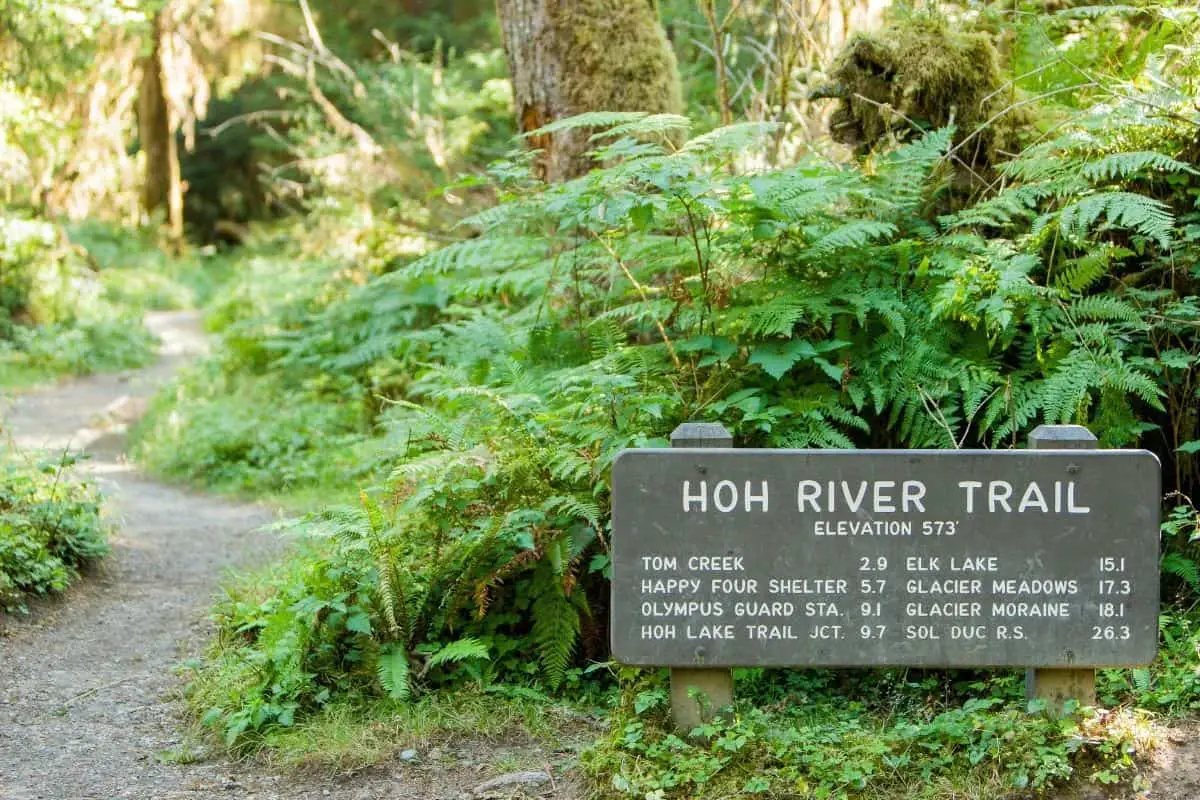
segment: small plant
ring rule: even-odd
[[[44,596],[65,590],[82,569],[108,552],[106,525],[101,521],[99,494],[90,484],[79,481],[69,473],[74,459],[66,455],[55,461],[38,460],[9,451],[0,451],[0,611],[17,612],[25,610],[25,600],[31,596]]]

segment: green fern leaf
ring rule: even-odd
[[[1165,248],[1170,246],[1173,237],[1174,217],[1169,207],[1160,201],[1130,192],[1115,191],[1088,196],[1069,204],[1062,209],[1059,218],[1060,231],[1078,242],[1086,239],[1089,231],[1099,218],[1103,215],[1110,225],[1130,229],[1152,239]]]
[[[441,648],[429,658],[427,663],[430,668],[474,659],[485,660],[489,658],[490,652],[487,646],[474,637],[465,637],[448,644]]]
[[[1128,179],[1146,171],[1163,172],[1186,172],[1194,175],[1199,173],[1188,164],[1176,160],[1164,154],[1152,151],[1134,151],[1136,152],[1115,153],[1087,163],[1082,170],[1082,175],[1090,181]]]
[[[410,666],[407,653],[402,645],[392,644],[382,649],[377,657],[376,666],[377,675],[381,685],[390,698],[399,701],[407,700],[411,696],[410,675]]]
[[[560,582],[554,578],[550,570],[543,568],[542,573],[549,576],[538,580],[539,592],[532,605],[533,621],[533,638],[538,651],[544,675],[551,688],[557,688],[564,681],[580,629],[579,611],[564,593]]]
[[[1163,573],[1173,575],[1181,579],[1195,592],[1200,593],[1200,564],[1178,553],[1171,552],[1164,555],[1161,561],[1161,569]]]

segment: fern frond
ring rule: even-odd
[[[601,128],[608,129],[616,126],[632,124],[651,116],[646,112],[627,112],[597,111],[584,113],[554,121],[535,130],[524,133],[521,137],[526,138],[563,131],[593,128]]]
[[[1173,575],[1181,579],[1195,592],[1200,593],[1200,563],[1177,553],[1172,552],[1164,555],[1161,560],[1161,569],[1163,573]]]
[[[1164,154],[1152,151],[1133,151],[1135,152],[1114,153],[1086,163],[1082,170],[1082,175],[1090,181],[1128,179],[1146,171],[1163,172],[1186,172],[1194,175],[1200,173],[1188,164],[1172,158]]]
[[[1136,308],[1115,297],[1108,295],[1095,295],[1073,301],[1068,307],[1069,314],[1076,320],[1121,321],[1137,323],[1141,321],[1141,312]]]
[[[875,240],[895,235],[898,229],[895,223],[872,220],[856,220],[840,226],[814,242],[810,252],[817,257],[825,256],[839,249],[852,248],[860,248]]]
[[[410,665],[407,652],[401,644],[393,644],[382,648],[376,659],[376,673],[381,685],[390,698],[397,701],[405,701],[411,696],[410,673]]]
[[[487,660],[491,654],[487,645],[473,637],[464,637],[448,644],[441,648],[429,658],[427,664],[429,668],[476,659],[481,660]]]
[[[680,115],[665,113],[641,115],[639,118],[620,123],[592,135],[590,139],[594,141],[605,138],[621,136],[644,137],[657,135],[661,136],[688,131],[691,126],[691,119]]]
[[[729,154],[750,149],[772,133],[779,126],[775,123],[765,122],[744,122],[719,128],[689,140],[681,149],[681,155],[702,155],[709,156]]]
[[[1105,244],[1082,256],[1065,261],[1054,275],[1053,280],[1055,285],[1073,291],[1081,291],[1090,287],[1107,274],[1115,263],[1135,254],[1128,249],[1109,244]]]
[[[1164,248],[1169,247],[1173,238],[1174,216],[1167,205],[1155,199],[1129,192],[1114,191],[1088,196],[1069,204],[1060,211],[1059,226],[1064,234],[1078,241],[1083,241],[1094,224],[1103,214],[1110,225],[1127,228],[1152,239]]]
[[[550,570],[543,568],[535,581],[538,593],[532,604],[533,626],[533,637],[547,682],[553,688],[560,686],[565,679],[580,629],[579,611],[563,591],[562,583],[555,579]]]

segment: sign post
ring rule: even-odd
[[[1044,699],[1051,714],[1061,714],[1065,702],[1073,699],[1081,705],[1094,705],[1096,700],[1095,689],[1095,669],[1049,668],[1031,668],[1026,671],[1026,699]],[[1028,446],[1030,450],[1065,449],[1093,450],[1097,448],[1097,439],[1087,428],[1077,425],[1040,425],[1028,436]]]
[[[1044,426],[1033,433],[1029,450],[736,450],[721,426],[683,425],[672,436],[672,449],[633,449],[620,453],[613,466],[612,650],[622,664],[671,667],[675,721],[687,731],[732,700],[732,666],[815,666],[1022,667],[1030,669],[1029,691],[1059,707],[1066,698],[1092,703],[1094,668],[1146,665],[1157,649],[1160,466],[1152,452],[1096,449],[1088,431],[1072,426]]]
[[[733,672],[729,669],[674,667],[670,671],[670,695],[673,718],[678,729],[687,733],[711,718],[721,709],[733,704]],[[733,448],[733,437],[720,423],[682,423],[671,434],[671,448]]]

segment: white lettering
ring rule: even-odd
[[[1030,482],[1018,506],[1018,512],[1024,512],[1027,508],[1038,506],[1042,512],[1048,513],[1049,509],[1043,494],[1039,486],[1036,482]]]
[[[877,481],[874,485],[874,511],[881,513],[893,513],[895,509],[890,492],[884,493],[884,489],[891,489],[896,485],[894,481]]]
[[[1068,483],[1067,491],[1068,501],[1068,512],[1074,514],[1085,514],[1090,512],[1090,506],[1077,506],[1075,503],[1075,482],[1073,481]]]
[[[797,496],[798,510],[803,513],[807,504],[811,503],[813,511],[817,512],[821,511],[818,503],[821,493],[821,486],[817,481],[809,480],[804,480],[799,482],[797,492]]]
[[[738,493],[736,485],[732,481],[722,480],[716,486],[713,493],[714,504],[718,510],[724,513],[730,512],[737,506],[738,498]],[[722,490],[726,490],[730,496],[727,503],[722,501]]]
[[[974,492],[983,486],[982,482],[978,481],[960,481],[957,486],[967,490],[966,499],[966,513],[974,513]]]
[[[867,489],[867,481],[860,482],[858,491],[856,495],[851,496],[848,482],[842,481],[841,485],[843,496],[846,501],[848,509],[851,513],[857,513],[861,507],[862,503],[865,498]]]
[[[902,507],[905,514],[910,512],[910,506],[920,512],[924,512],[925,508],[922,501],[926,493],[926,487],[921,481],[905,480],[902,485]]]
[[[745,483],[745,493],[744,503],[745,511],[750,512],[753,503],[757,503],[761,505],[761,512],[768,512],[768,485],[767,481],[761,481],[761,494],[757,495],[753,494],[751,489],[752,483],[748,479]]]
[[[988,488],[989,511],[992,513],[996,512],[997,505],[1001,505],[1006,512],[1011,512],[1011,508],[1008,501],[1013,492],[1013,486],[1006,481],[990,481]]]

